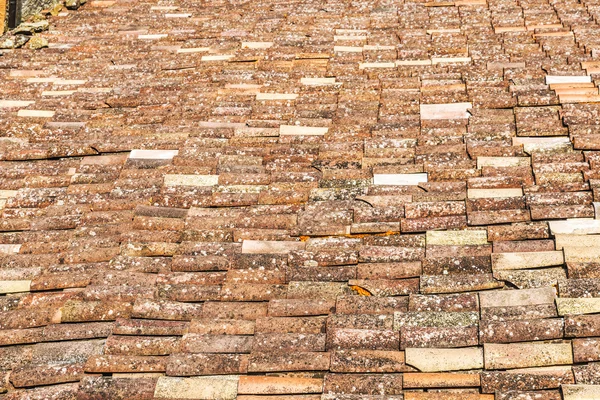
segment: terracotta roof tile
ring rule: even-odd
[[[4,85],[0,101],[0,320],[0,399],[154,399],[441,400],[577,399],[598,397],[600,348],[597,339],[600,290],[598,267],[599,130],[597,8],[595,2],[488,2],[468,0],[417,3],[292,1],[169,3],[95,0],[48,17],[50,29],[35,34],[49,40],[49,48],[0,50],[0,72]]]

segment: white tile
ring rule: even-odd
[[[29,83],[53,83],[58,80],[59,80],[59,78],[53,77],[34,77],[30,78],[26,78],[28,79],[26,81]]]
[[[493,370],[496,369],[508,369],[538,367],[546,367],[558,365],[569,365],[573,363],[573,350],[570,342],[555,343],[533,342],[528,343],[512,343],[508,344],[490,343],[484,343],[484,349],[485,369]]]
[[[427,120],[444,119],[465,119],[469,117],[468,109],[472,108],[472,103],[449,103],[447,104],[422,104],[420,107],[420,111],[421,119]]]
[[[178,150],[132,150],[129,156],[130,159],[146,159],[165,160],[169,160],[178,154]]]
[[[460,28],[450,28],[448,29],[430,29],[426,30],[426,33],[430,35],[438,33],[459,33],[461,32]]]
[[[468,198],[497,198],[516,197],[523,196],[523,192],[522,188],[501,188],[497,189],[468,189]]]
[[[564,261],[564,256],[563,251],[544,251],[540,252],[526,252],[504,253],[492,253],[492,262],[493,270],[512,270],[538,268],[563,265]]]
[[[173,174],[167,174],[164,178],[164,184],[168,186],[213,186],[218,184],[218,175],[195,175]]]
[[[417,185],[420,183],[427,182],[428,177],[426,173],[415,173],[411,174],[374,174],[374,185]]]
[[[588,83],[592,81],[590,76],[560,76],[546,75],[545,80],[546,78],[546,84],[567,83]]]
[[[248,240],[244,240],[242,244],[242,253],[251,254],[286,254],[291,251],[302,250],[306,248],[306,242],[292,241],[270,241]]]
[[[451,371],[480,369],[484,367],[483,350],[481,347],[466,347],[462,348],[405,348],[405,354],[406,364],[415,367],[422,372],[434,372]]]
[[[563,400],[596,400],[600,399],[600,385],[591,385],[575,384],[571,385],[567,384],[563,384],[561,385],[563,396]]]
[[[35,101],[15,100],[0,100],[0,108],[7,108],[26,107],[35,103]]]
[[[219,376],[202,376],[185,378],[161,376],[158,380],[155,389],[154,398],[192,399],[219,400],[236,400],[237,394],[239,376],[225,375]]]
[[[543,151],[560,151],[572,149],[572,144],[568,137],[558,136],[560,137],[513,137],[512,142],[514,146],[523,145],[523,150],[530,155],[532,152]]]
[[[14,70],[10,70],[9,76],[12,77],[34,77],[44,73],[44,71],[40,70],[16,70],[12,69]]]
[[[298,94],[289,93],[257,93],[256,98],[256,100],[295,100],[298,96]]]
[[[45,118],[49,118],[53,117],[55,113],[54,111],[44,110],[26,110],[23,109],[19,110],[17,115],[20,117],[26,117]]]
[[[321,136],[327,133],[329,128],[325,127],[312,127],[289,125],[280,125],[280,135],[284,136],[291,135],[317,136]]]
[[[349,46],[334,46],[334,52],[347,52],[362,53],[363,49],[363,47]]]
[[[17,190],[0,190],[0,199],[7,199],[16,196],[18,192]]]
[[[273,42],[242,42],[242,48],[255,49],[265,49],[269,48],[273,46]]]
[[[72,43],[52,43],[52,42],[48,44],[48,48],[57,49],[69,49],[71,48],[76,44]]]
[[[570,234],[559,234],[561,233],[555,235],[555,246],[556,250],[560,250],[567,247],[583,246],[591,248],[595,247],[600,249],[600,235]]]
[[[481,245],[488,244],[487,235],[487,230],[458,230],[454,231],[426,231],[426,245],[429,246],[437,245],[448,246],[453,246],[457,245],[461,246],[468,245]]]
[[[567,315],[574,315],[591,314],[600,313],[600,298],[556,298],[556,306],[557,304],[558,315],[562,316]]]
[[[583,218],[581,219],[571,219],[555,221],[549,221],[550,230],[553,235],[558,234],[596,234],[600,233],[600,220]]]
[[[531,306],[547,304],[554,304],[556,297],[556,289],[553,287],[543,287],[541,288],[537,288],[518,290],[496,290],[481,292],[479,298],[481,308],[508,307],[515,306]]]
[[[202,56],[201,61],[225,61],[230,59],[234,57],[234,55],[228,54],[224,55],[212,55]]]
[[[563,249],[565,261],[567,263],[590,263],[595,262],[600,259],[600,247],[596,243],[596,247],[587,246],[582,243],[573,245],[569,246],[564,246]],[[600,236],[596,235],[579,235],[577,236],[592,237],[600,237]]]
[[[510,167],[527,166],[531,165],[531,157],[486,157],[478,156],[477,159],[477,168],[480,169],[487,166],[492,167]]]
[[[0,294],[16,293],[25,292],[30,292],[31,280],[26,280],[4,281],[0,280]]]
[[[165,18],[189,18],[193,15],[190,13],[167,13],[166,15],[165,13]]]
[[[570,143],[569,137],[565,136],[555,136],[553,137],[513,137],[512,139],[513,145],[538,144],[555,144]]]
[[[178,10],[179,7],[175,6],[152,6],[151,9],[153,11],[171,11]]]
[[[21,246],[21,244],[0,244],[0,254],[4,254],[9,255],[18,254],[20,250]]]
[[[76,92],[73,90],[66,90],[62,91],[44,91],[42,92],[42,96],[51,96],[56,97],[72,95],[72,94]]]
[[[301,78],[301,83],[304,85],[312,86],[333,85],[337,83],[335,79],[336,78]]]
[[[90,7],[104,8],[113,6],[116,2],[117,1],[109,0],[94,0],[87,3]]]

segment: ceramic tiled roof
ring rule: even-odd
[[[597,204],[600,181],[600,97],[596,83],[600,69],[599,0],[494,0],[418,1],[287,0],[283,1],[91,0],[77,10],[64,10],[49,19],[48,48],[4,50],[0,59],[0,400],[172,400],[176,399],[303,400],[559,400],[600,399],[600,216]]]

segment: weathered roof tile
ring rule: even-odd
[[[241,2],[207,0],[201,4],[97,0],[17,30],[51,27],[37,36],[48,39],[50,48],[38,52],[29,45],[3,52],[0,73],[4,83],[0,105],[0,286],[0,391],[6,400],[176,399],[418,400],[567,399],[598,397],[600,348],[597,341],[600,289],[599,254],[600,106],[596,79],[598,42],[592,23],[598,19],[596,5],[558,2],[496,4],[475,0],[391,4],[377,0],[362,8],[349,1]],[[115,14],[129,23],[115,23]]]

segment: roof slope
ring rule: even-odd
[[[77,11],[65,11],[50,20],[49,49],[7,51],[0,58],[0,389],[0,400],[184,399],[403,400],[600,399],[600,216],[596,210],[600,175],[600,104],[596,79],[599,68],[598,1],[464,0],[438,2],[321,0],[201,1],[92,0]]]

